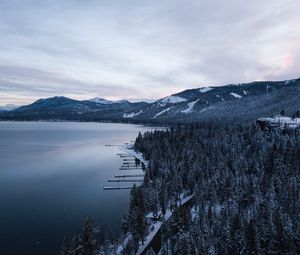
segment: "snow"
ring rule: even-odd
[[[117,101],[113,102],[119,104],[128,103],[128,101],[126,100],[119,100]]]
[[[191,209],[191,218],[193,222],[196,218],[198,213],[196,208],[194,205]]]
[[[220,98],[222,102],[223,101],[225,100],[219,95],[216,95],[216,97]]]
[[[163,110],[156,114],[153,118],[157,118],[157,117],[162,115],[170,111],[172,107],[168,107],[170,108],[167,108]]]
[[[127,245],[132,239],[132,235],[130,234],[128,235],[127,235],[122,243],[123,244],[119,244],[116,250],[116,254],[119,255],[123,254],[123,251],[124,249]]]
[[[144,244],[141,244],[141,242],[138,250],[137,255],[139,255],[143,253],[145,249],[149,244],[155,236],[161,227],[162,223],[161,219],[160,221],[156,221],[156,222],[151,224],[149,228],[151,230],[152,228],[152,231],[147,235],[145,239]],[[178,206],[183,205],[192,199],[194,195],[193,194],[185,197],[184,198],[185,194],[181,194],[180,199],[179,203],[178,201],[177,204]],[[169,209],[167,209],[164,218],[165,222],[166,221],[170,219],[172,215],[172,211]],[[154,214],[149,214],[145,217],[149,217]],[[161,215],[161,213],[159,210],[158,215]]]
[[[149,233],[146,237],[143,245],[140,241],[138,252],[135,254],[139,255],[142,254],[147,247],[160,229],[162,225],[162,220],[152,222],[149,227],[150,232]],[[142,153],[134,151],[133,148],[132,144],[127,144],[119,147],[119,149],[137,158],[147,166],[148,165],[148,161],[144,159]],[[130,234],[125,237],[125,239],[117,246],[116,250],[116,254],[119,255],[123,254],[124,249],[128,243],[132,240],[132,238],[131,234]],[[194,197],[194,194],[188,196],[184,193],[183,192],[180,196],[180,201],[177,202],[177,206],[183,205],[189,201]],[[164,216],[164,220],[166,221],[170,219],[172,215],[172,211],[168,208]],[[149,219],[153,218],[153,212],[151,212],[145,216]],[[162,215],[161,211],[158,211],[158,215]]]
[[[243,94],[246,95],[248,95],[248,93],[244,90],[243,89]]]
[[[213,207],[214,212],[218,215],[220,215],[221,212],[223,208],[223,206],[219,204],[215,204]]]
[[[211,110],[217,107],[211,106],[210,107],[202,108],[204,109],[200,110],[200,113],[207,112],[205,111]]]
[[[196,100],[192,102],[188,103],[188,108],[184,110],[181,111],[182,113],[189,114],[193,112],[193,109],[195,105],[199,100],[198,98],[197,100]]]
[[[123,151],[140,160],[145,166],[146,168],[148,165],[148,161],[144,159],[143,154],[140,152],[135,151],[133,148],[133,144],[125,144],[127,145],[123,145],[118,148]]]
[[[123,118],[133,118],[139,115],[144,111],[140,110],[140,111],[136,113],[132,112],[134,113],[125,113],[123,114]]]
[[[199,92],[204,93],[208,92],[209,91],[213,90],[213,88],[209,87],[204,87],[202,88],[201,89],[200,87]]]
[[[89,101],[94,102],[98,104],[102,104],[106,105],[116,103],[114,104],[119,104],[128,103],[128,101],[126,100],[110,101],[103,98],[95,97],[97,98],[94,98],[87,101]]]
[[[0,106],[0,111],[11,111],[18,108],[19,107],[21,106],[17,106],[13,104],[5,104],[7,105]]]
[[[133,144],[127,144],[120,146],[119,149],[124,152],[131,155],[136,158],[140,160],[145,166],[146,168],[148,165],[148,161],[144,159],[143,154],[134,150],[133,148]],[[127,245],[132,239],[132,235],[130,234],[128,234],[122,242],[118,245],[116,249],[116,253],[117,255],[121,255],[124,254],[123,251],[124,249]]]
[[[276,116],[273,118],[259,118],[258,121],[260,121],[269,122],[269,123],[279,127],[279,128],[283,128],[287,127],[293,129],[300,127],[300,118],[296,118],[292,119],[291,117]]]
[[[242,97],[242,96],[233,92],[231,92],[230,95],[236,98],[241,99]]]
[[[284,84],[287,85],[292,82],[295,82],[295,80],[286,80]]]
[[[152,230],[147,236],[144,242],[145,243],[140,245],[138,250],[136,254],[139,255],[143,253],[145,249],[149,244],[155,236],[161,227],[162,223],[162,222],[158,221],[160,222],[157,222],[151,225],[151,227],[150,227]]]
[[[187,101],[187,99],[177,96],[170,96],[166,97],[158,101],[158,105],[161,107],[163,107],[167,105],[168,104],[175,104],[180,103],[186,101]]]
[[[195,206],[192,206],[191,211],[190,209],[191,217],[192,221],[196,220],[197,217],[199,217],[199,208]],[[222,210],[225,207],[222,205],[217,203],[213,205],[212,206],[212,210],[215,214],[220,215]],[[205,211],[208,212],[209,208],[209,207],[207,204],[205,207]]]
[[[88,101],[94,102],[98,104],[110,104],[114,103],[110,101],[102,98],[97,97],[92,99],[91,99]]]

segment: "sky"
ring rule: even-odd
[[[26,104],[38,99],[59,95],[79,99],[101,97],[112,100],[127,99],[134,101],[160,98],[190,88],[265,80],[282,80],[300,77],[300,0],[294,0],[225,0],[105,0],[0,0],[0,105],[11,104]]]

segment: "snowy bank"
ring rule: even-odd
[[[279,116],[275,116],[277,117],[269,118],[261,118],[257,119],[258,124],[259,124],[262,129],[267,130],[271,128],[275,128],[286,129],[286,128],[291,129],[295,129],[300,127],[300,118],[295,118]]]
[[[156,235],[161,228],[162,224],[163,224],[163,220],[164,219],[164,221],[168,221],[172,216],[172,211],[169,209],[167,209],[165,214],[162,220],[154,221],[152,222],[149,227],[150,232],[149,233],[146,237],[143,244],[140,242],[139,248],[137,254],[137,255],[141,255],[149,245]],[[177,202],[177,207],[182,206],[192,199],[194,196],[193,194],[185,197],[185,193],[180,196],[180,201]],[[146,214],[146,218],[150,219],[153,217],[153,213],[149,213],[147,216]],[[159,210],[158,215],[162,215],[161,210],[160,212]]]

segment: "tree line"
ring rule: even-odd
[[[162,248],[162,254],[298,254],[300,250],[300,145],[299,130],[276,130],[266,133],[262,131],[255,125],[207,123],[174,128],[164,131],[155,131],[140,135],[136,138],[135,148],[143,152],[146,159],[150,160],[143,188],[146,210],[157,210],[157,205],[161,208],[177,200],[180,194],[187,191],[195,194],[195,202],[192,212],[177,210],[171,222],[167,222],[163,228]]]

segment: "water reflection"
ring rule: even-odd
[[[128,209],[129,199],[129,190],[115,191],[103,191],[102,187],[107,186],[107,180],[115,175],[120,174],[119,168],[123,161],[116,154],[120,152],[117,146],[105,147],[105,144],[121,144],[134,139],[140,131],[145,131],[152,128],[136,125],[89,123],[54,122],[0,122],[0,254],[49,255],[57,254],[64,235],[70,235],[80,231],[84,220],[86,216],[91,216],[97,225],[108,225],[118,234],[121,219]]]

